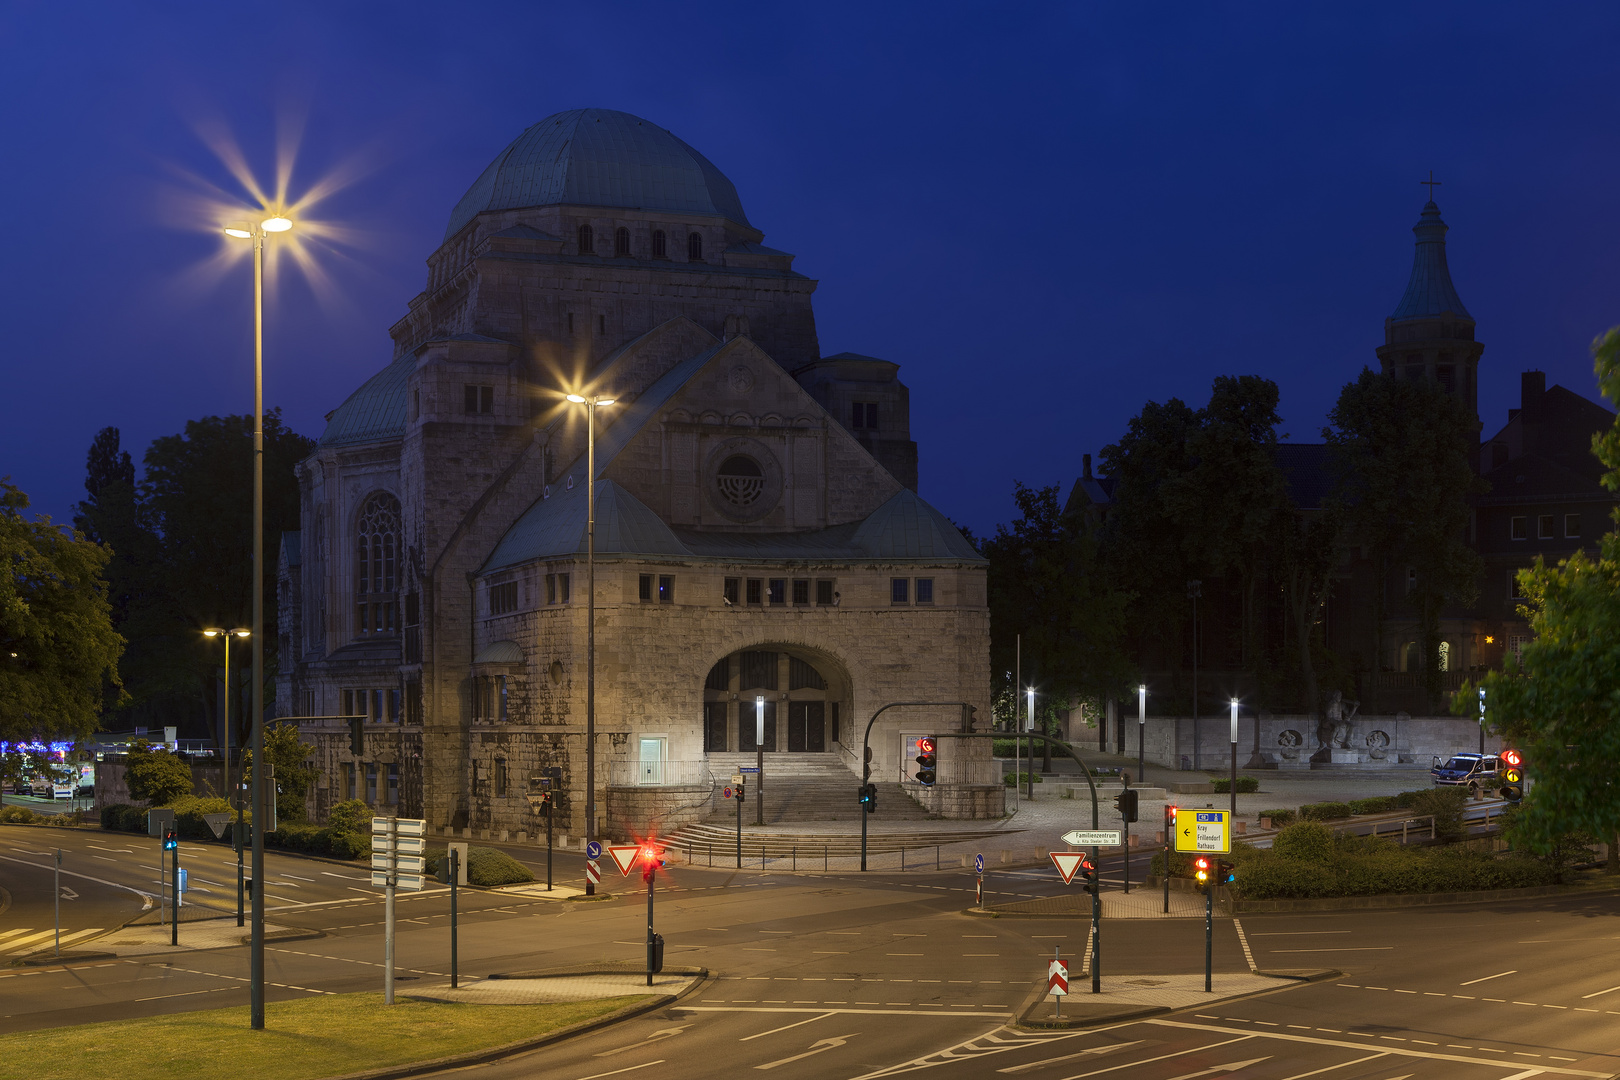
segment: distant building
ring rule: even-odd
[[[495,158],[452,211],[441,246],[428,258],[427,285],[392,329],[393,360],[331,413],[317,451],[300,466],[302,528],[282,542],[279,710],[302,717],[324,773],[314,810],[352,796],[429,819],[431,827],[532,833],[531,776],[560,767],[557,832],[583,834],[587,711],[587,485],[595,484],[595,694],[598,830],[613,836],[673,827],[709,813],[736,765],[753,759],[761,698],[769,756],[819,763],[845,777],[852,806],[866,721],[889,701],[967,701],[990,716],[985,562],[947,519],[917,495],[917,453],[898,364],[852,353],[821,357],[807,278],[749,222],[733,184],[703,156],[667,131],[626,113],[590,109],[557,114],[529,128]],[[985,741],[946,747],[938,786],[906,790],[947,817],[1000,815],[1002,790]],[[955,708],[889,710],[872,730],[874,777],[891,785],[910,772],[907,740],[961,723]],[[598,411],[594,474],[588,470],[585,407],[564,400],[570,391],[616,400]],[[343,716],[365,716],[363,754],[351,755]]]

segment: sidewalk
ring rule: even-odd
[[[477,981],[461,980],[462,985],[454,989],[446,985],[429,989],[412,989],[403,995],[414,999],[452,1003],[483,1004],[532,1004],[566,1002],[649,994],[679,995],[701,979],[701,975],[667,972],[655,975],[649,988],[644,974],[599,974],[521,978],[486,979]]]
[[[1205,992],[1203,974],[1135,976],[1101,976],[1101,994],[1090,994],[1090,980],[1070,965],[1070,994],[1063,998],[1060,1008],[1050,995],[1038,997],[1021,1011],[1019,1026],[1047,1028],[1078,1027],[1199,1006],[1208,1006],[1227,999],[1300,985],[1302,980],[1253,974],[1214,973],[1211,980],[1212,990]]]

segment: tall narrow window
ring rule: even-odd
[[[726,603],[732,606],[737,605],[740,601],[740,578],[725,578],[723,582],[723,595]]]
[[[750,605],[759,605],[762,601],[762,579],[746,579],[746,602]]]
[[[605,335],[605,315],[599,315],[599,334]]]
[[[688,258],[691,261],[703,261],[703,244],[701,234],[694,232],[688,236],[687,250]]]
[[[852,416],[852,427],[858,430],[875,430],[878,426],[878,407],[876,402],[862,402],[858,401],[853,403]]]
[[[652,256],[656,259],[667,259],[667,248],[666,235],[663,230],[655,230],[652,235]]]
[[[1575,514],[1566,514],[1564,517],[1564,534],[1565,538],[1579,538],[1581,535],[1581,515],[1577,513]]]
[[[652,598],[652,591],[653,575],[647,574],[641,574],[639,577],[639,601],[645,603],[651,602]]]
[[[663,604],[673,604],[674,580],[673,575],[660,575],[658,579],[658,603]]]
[[[399,539],[401,531],[399,501],[387,492],[375,492],[364,501],[357,521],[355,547],[356,556],[355,587],[356,636],[389,635],[395,633],[397,620],[398,564]]]
[[[493,403],[494,387],[466,384],[464,388],[464,412],[469,415],[489,414],[493,413]]]
[[[769,603],[773,605],[781,605],[787,603],[787,579],[769,579]]]
[[[630,237],[629,230],[624,226],[616,228],[614,238],[614,252],[616,257],[628,257],[630,253]]]
[[[1554,532],[1554,515],[1538,515],[1538,539],[1549,539],[1553,538]]]
[[[592,228],[589,224],[581,224],[578,228],[578,250],[580,254],[594,254],[594,234]]]
[[[891,602],[897,604],[904,604],[909,602],[909,578],[891,578]]]

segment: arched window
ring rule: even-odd
[[[688,259],[691,261],[702,261],[703,257],[703,250],[702,237],[698,232],[692,232],[688,238]]]
[[[594,235],[592,227],[588,224],[581,224],[578,228],[578,250],[580,254],[594,254]]]
[[[630,253],[630,237],[629,230],[622,226],[615,229],[614,240],[614,249],[616,257],[628,257]]]
[[[401,525],[399,501],[387,492],[375,492],[365,500],[357,519],[356,535],[355,598],[355,636],[391,635],[397,632],[397,606]]]
[[[663,259],[667,258],[667,252],[666,235],[663,230],[655,230],[652,235],[652,256],[656,259]]]

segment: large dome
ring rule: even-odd
[[[496,157],[453,209],[444,238],[449,239],[480,212],[562,204],[642,209],[720,216],[750,228],[733,184],[706,158],[670,132],[628,113],[599,109],[579,109],[555,114],[528,128]]]

